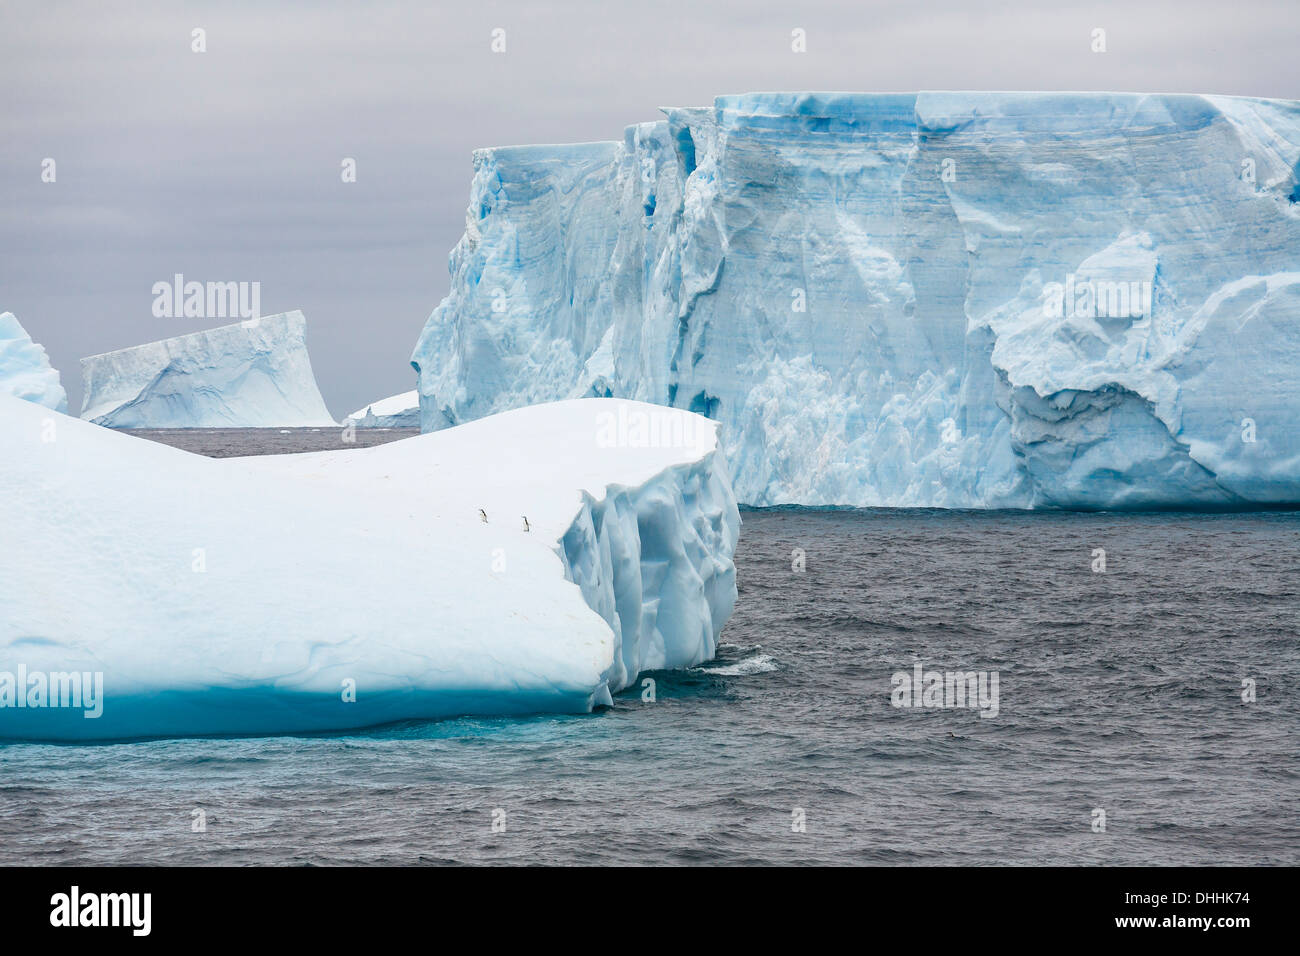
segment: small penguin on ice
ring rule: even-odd
[[[522,516],[523,520],[523,529],[526,533],[530,531],[530,527],[529,522],[526,516]]]
[[[487,523],[488,519],[486,514],[484,510],[480,507],[479,512],[482,523]]]

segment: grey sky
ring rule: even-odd
[[[700,0],[424,3],[168,2],[4,2],[0,7],[0,311],[13,311],[63,374],[74,412],[80,405],[80,357],[223,323],[151,316],[152,285],[179,272],[198,281],[260,281],[263,314],[301,308],[308,318],[308,348],[327,406],[339,417],[370,400],[415,387],[408,357],[427,315],[448,289],[447,254],[462,233],[473,147],[620,138],[624,125],[659,118],[658,105],[708,105],[716,94],[781,89],[908,91],[919,89],[1015,89],[1198,92],[1300,98],[1300,17],[1294,1],[1112,3],[972,2],[793,2]],[[495,26],[507,30],[507,53],[494,55],[488,46]],[[357,159],[358,182],[340,182],[342,158]],[[791,53],[790,31],[807,30],[808,53]],[[1109,52],[1091,53],[1090,33],[1104,27]],[[207,53],[191,53],[191,29],[207,31]],[[44,157],[57,160],[57,183],[40,181]]]

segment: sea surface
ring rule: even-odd
[[[784,509],[745,512],[738,554],[739,602],[715,661],[685,672],[657,672],[594,715],[414,722],[343,734],[243,739],[185,739],[88,746],[0,745],[0,863],[97,864],[1300,864],[1300,512],[1115,514]],[[998,674],[997,715],[965,707],[893,706],[893,676],[928,670]],[[139,433],[209,455],[256,454],[341,447],[339,429]],[[360,445],[404,437],[410,432],[357,430]]]

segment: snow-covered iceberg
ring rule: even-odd
[[[82,359],[83,403],[81,418],[113,428],[293,427],[334,426],[314,378],[306,347],[304,315],[295,310],[110,352]]]
[[[719,97],[711,108],[665,108],[666,120],[628,127],[621,142],[477,150],[464,237],[451,255],[451,292],[430,317],[413,353],[426,432],[532,402],[589,394],[625,397],[698,411],[721,422],[737,495],[743,502],[958,507],[1062,507],[1219,506],[1300,501],[1300,105],[1293,101],[1188,95],[926,92],[918,94],[755,94]]]
[[[364,449],[262,458],[210,459],[99,427],[0,395],[0,528],[0,739],[82,740],[155,735],[270,733],[354,728],[400,719],[469,714],[590,711],[647,669],[687,667],[709,659],[737,596],[732,558],[740,521],[713,423],[694,415],[617,400],[574,401],[527,408],[449,430]],[[54,415],[55,438],[41,422]]]
[[[348,415],[346,421],[355,422],[358,427],[398,428],[412,428],[420,426],[420,417],[419,394],[417,390],[413,390],[377,401]]]
[[[0,313],[0,394],[14,396],[62,412],[67,412],[67,398],[58,372],[51,367],[44,348],[32,340],[12,312]]]

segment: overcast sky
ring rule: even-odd
[[[1300,98],[1300,17],[1295,0],[1082,3],[849,0],[801,3],[760,0],[508,0],[469,2],[77,2],[0,0],[0,311],[11,311],[50,353],[76,409],[80,407],[79,357],[225,323],[152,316],[152,285],[177,273],[198,281],[259,281],[264,315],[299,308],[307,315],[309,352],[323,395],[336,418],[374,399],[415,387],[409,356],[423,322],[448,288],[447,256],[463,230],[473,147],[620,138],[624,125],[660,118],[660,105],[704,105],[720,93],[800,89],[890,91],[948,89],[1170,91]],[[790,34],[798,26],[807,32],[807,54],[791,53]],[[340,181],[345,156],[357,161],[357,183]],[[1091,52],[1091,33],[1106,29],[1107,53]],[[491,32],[506,29],[506,53],[491,52]],[[42,160],[56,160],[56,183],[41,182]],[[206,30],[206,53],[190,50],[195,27]]]

